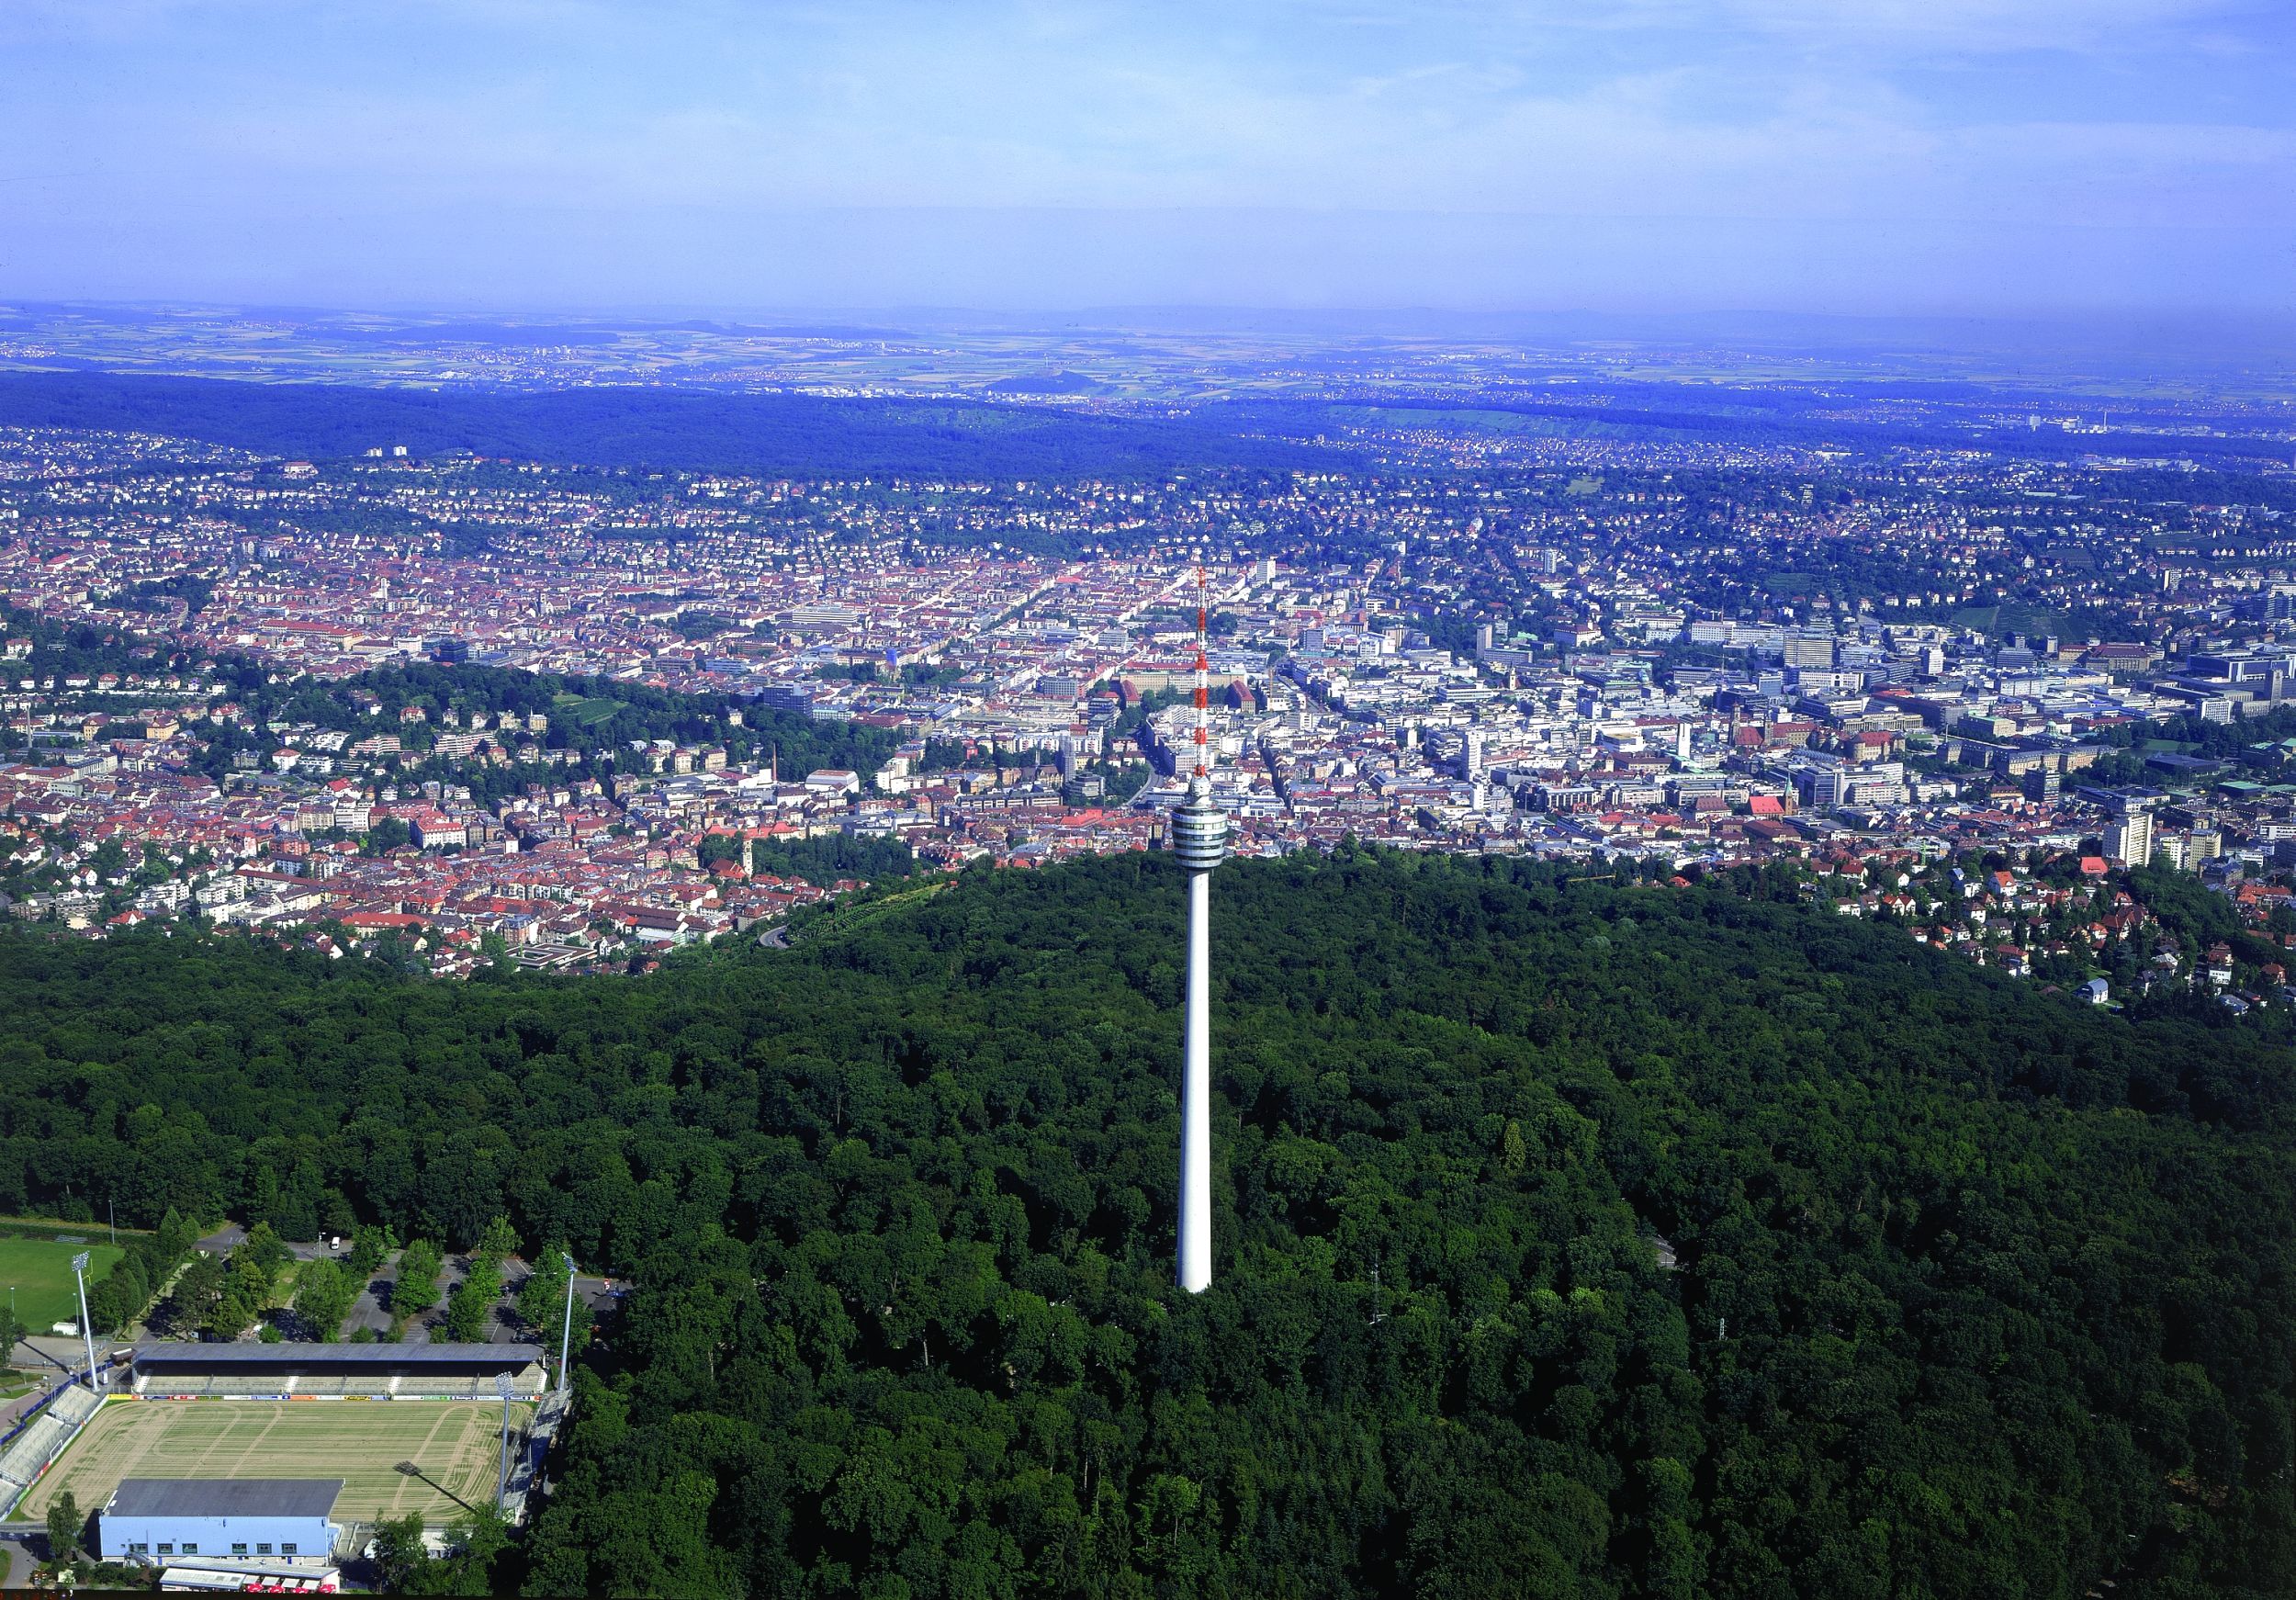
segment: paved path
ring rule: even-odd
[[[0,1586],[12,1589],[30,1589],[37,1560],[26,1541],[26,1536],[7,1533],[0,1535]],[[44,1529],[39,1536],[44,1549]]]
[[[44,1383],[27,1393],[0,1403],[0,1435],[11,1429],[23,1415],[40,1403],[56,1385],[52,1383]]]
[[[246,1239],[246,1230],[237,1223],[231,1223],[197,1242],[197,1249],[211,1255],[224,1256]],[[337,1248],[322,1241],[283,1242],[292,1259],[305,1261],[324,1257],[341,1260],[347,1257],[349,1250],[347,1239],[343,1247]]]
[[[219,1256],[227,1254],[246,1239],[246,1230],[238,1223],[229,1223],[219,1231],[197,1241],[196,1247],[205,1253]]]
[[[38,1373],[58,1374],[84,1366],[86,1360],[83,1341],[45,1335],[26,1337],[10,1353],[9,1364]]]
[[[387,1307],[388,1293],[396,1282],[396,1267],[387,1265],[364,1285],[343,1325],[342,1336],[347,1337],[363,1327],[379,1335],[389,1328],[391,1318]]]

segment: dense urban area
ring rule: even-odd
[[[1326,408],[1310,463],[1020,477],[889,469],[830,478],[552,464],[376,440],[343,456],[305,460],[148,433],[14,425],[0,433],[0,596],[6,596],[7,912],[88,934],[192,919],[461,975],[494,963],[557,970],[638,969],[687,942],[778,930],[799,909],[888,878],[1154,847],[1178,786],[1199,602],[1207,618],[1216,790],[1246,854],[1366,844],[1618,863],[1668,876],[1784,861],[1810,869],[1809,892],[1989,964],[2118,998],[2161,982],[2212,985],[2233,1009],[2283,1003],[2289,867],[2296,862],[2296,526],[2285,405],[2200,414],[2172,407],[1937,408],[1849,393],[1795,414],[1853,443],[1777,441],[1780,426],[1538,428],[1535,412],[1363,403]],[[1987,448],[1874,441],[1986,429]]]
[[[2279,1595],[2296,1565],[2295,1267],[2296,412],[2270,383],[1987,379],[1881,361],[1370,343],[1330,351],[1156,337],[1102,351],[806,334],[302,331],[224,315],[166,329],[48,311],[0,325],[0,360],[84,369],[0,372],[0,1232],[17,1372],[0,1401],[0,1559],[61,1583],[883,1600],[1541,1594],[1604,1600]],[[1200,865],[1207,811],[1185,806],[1201,666],[1210,790],[1236,858]],[[1210,1223],[1203,1292],[1173,1269],[1187,1203]],[[1209,1060],[1179,1077],[1182,997],[1201,980]],[[298,1523],[227,1530],[249,1496]],[[1212,1155],[1187,1164],[1184,1092]]]

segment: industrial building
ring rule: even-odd
[[[97,1516],[96,1548],[103,1560],[142,1563],[167,1562],[179,1556],[232,1560],[323,1562],[331,1557],[337,1530],[331,1517],[343,1481],[289,1479],[185,1480],[131,1478],[122,1480]]]

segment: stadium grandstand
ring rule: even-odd
[[[12,1434],[0,1450],[0,1512],[13,1505],[101,1406],[101,1396],[75,1383],[60,1390],[27,1424]]]
[[[136,1346],[130,1366],[132,1392],[138,1395],[253,1398],[306,1395],[380,1395],[487,1399],[497,1395],[497,1378],[507,1376],[516,1392],[539,1397],[548,1385],[540,1346],[529,1344],[276,1344],[150,1342]]]

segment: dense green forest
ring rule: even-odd
[[[68,1214],[116,1200],[123,1223],[230,1213],[297,1238],[342,1215],[467,1247],[498,1212],[632,1288],[588,1350],[553,1495],[488,1580],[536,1593],[807,1596],[2079,1596],[2108,1578],[2128,1597],[2296,1594],[2296,1169],[2289,1052],[2204,1012],[2124,1017],[2082,1006],[1796,900],[1793,881],[1756,876],[1672,889],[1567,881],[1543,865],[1346,851],[1224,868],[1216,885],[1217,1281],[1199,1298],[1170,1287],[1181,879],[1161,857],[1127,857],[884,890],[818,920],[793,952],[684,954],[646,981],[512,978],[450,986],[227,941],[0,941],[0,1208]],[[473,1583],[475,1561],[404,1581]]]
[[[912,875],[920,869],[917,856],[905,840],[861,838],[841,833],[834,836],[790,841],[760,839],[752,842],[750,867],[755,872],[826,885],[849,878],[877,880]],[[716,847],[705,841],[702,853],[707,855]]]

